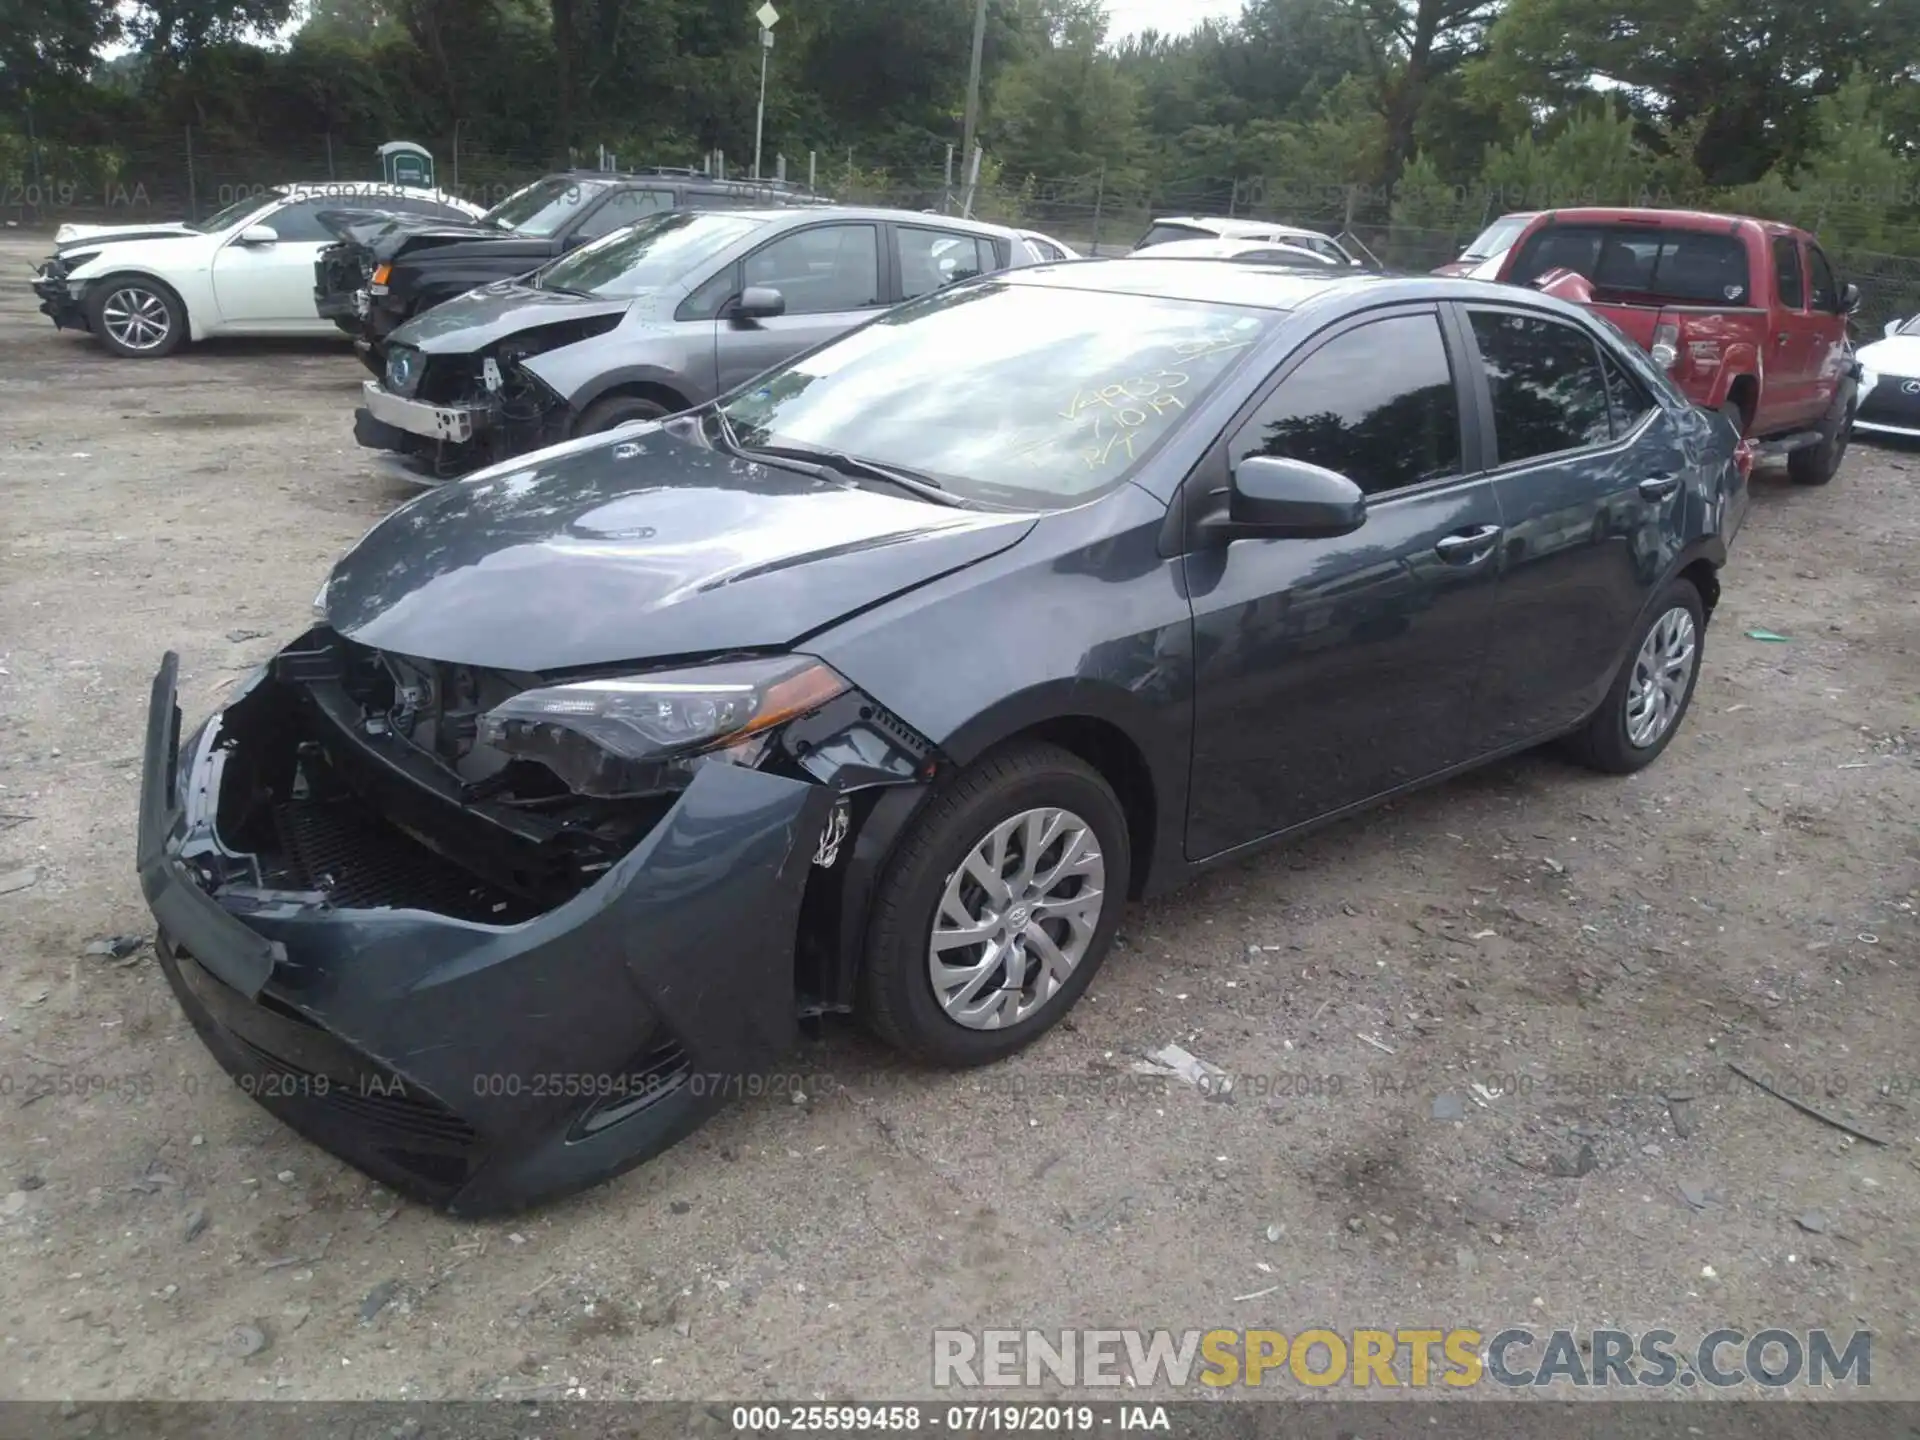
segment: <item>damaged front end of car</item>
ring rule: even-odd
[[[315,308],[320,318],[332,320],[340,330],[353,337],[362,338],[369,309],[369,290],[375,265],[372,252],[364,246],[349,240],[339,240],[322,247],[315,259]]]
[[[606,333],[620,324],[619,312],[572,319],[510,336],[467,354],[432,353],[398,343],[387,346],[383,377],[362,383],[362,405],[355,411],[355,439],[359,445],[382,453],[399,476],[421,484],[437,484],[571,437],[576,414],[571,404],[524,363],[535,356]]]
[[[40,302],[39,309],[52,320],[57,329],[90,330],[85,301],[85,284],[76,285],[71,279],[72,272],[96,257],[99,246],[92,249],[56,252],[35,269],[31,277],[31,288]]]
[[[400,1192],[463,1215],[521,1208],[608,1178],[677,1142],[728,1097],[759,1093],[805,1014],[848,1007],[853,979],[844,944],[882,842],[863,846],[860,831],[878,811],[910,811],[942,763],[934,747],[818,661],[795,654],[719,657],[705,665],[556,676],[507,673],[380,652],[321,625],[248,678],[230,703],[181,744],[176,657],[169,652],[153,684],[141,797],[138,860],[167,978],[202,1039],[241,1089],[304,1134]]]

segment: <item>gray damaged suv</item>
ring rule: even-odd
[[[355,439],[406,479],[430,485],[537,448],[694,407],[906,300],[981,274],[1033,263],[1035,255],[1011,229],[951,217],[893,210],[836,208],[664,213],[619,231],[516,279],[484,285],[414,318],[391,334],[383,378],[366,382],[355,418]]]

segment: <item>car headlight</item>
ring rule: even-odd
[[[757,763],[774,728],[816,709],[851,688],[837,672],[811,656],[793,655],[575,682],[522,692],[479,717],[479,739],[504,753],[543,764],[577,794],[611,798],[663,793],[683,788],[700,763]]]
[[[411,396],[417,388],[424,369],[424,359],[417,349],[402,345],[395,345],[389,348],[386,359],[385,375],[387,387],[392,393],[403,396]]]

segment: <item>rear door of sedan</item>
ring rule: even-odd
[[[1525,305],[1477,302],[1459,307],[1472,358],[1467,369],[1485,450],[1482,456],[1503,520],[1496,622],[1474,705],[1471,746],[1483,754],[1573,729],[1601,702],[1635,622],[1665,577],[1683,541],[1689,458],[1675,422],[1599,327]]]
[[[1230,467],[1249,455],[1273,455],[1310,462],[1346,475],[1368,495],[1369,511],[1360,530],[1335,538],[1242,538],[1227,544],[1194,542],[1183,561],[1194,624],[1196,701],[1187,849],[1196,860],[1290,829],[1439,773],[1470,758],[1469,716],[1482,659],[1496,632],[1494,601],[1500,518],[1491,480],[1476,472],[1478,410],[1466,403],[1466,343],[1440,307],[1429,304],[1368,311],[1323,330],[1280,364],[1182,489],[1189,509],[1226,484]]]

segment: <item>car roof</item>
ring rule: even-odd
[[[1747,226],[1754,226],[1769,234],[1804,234],[1796,227],[1779,222],[1719,212],[1645,207],[1587,207],[1538,212],[1533,218],[1548,224],[1630,224],[1669,229],[1733,232]]]
[[[1155,225],[1177,225],[1205,229],[1223,238],[1257,238],[1262,236],[1287,234],[1324,239],[1333,238],[1323,232],[1282,223],[1239,217],[1180,216],[1176,217],[1156,217],[1151,223]]]
[[[940,228],[992,237],[1016,237],[1018,232],[1006,226],[943,214],[897,208],[838,205],[799,207],[784,205],[748,208],[730,208],[723,213],[750,217],[768,222],[815,223],[828,219],[883,221],[912,225],[919,228]]]
[[[1594,322],[1591,310],[1528,288],[1466,278],[1365,270],[1357,267],[1301,268],[1243,264],[1230,259],[1192,258],[1157,258],[1150,251],[1121,257],[1055,262],[996,273],[977,283],[998,283],[1141,295],[1280,311],[1296,310],[1344,297],[1366,305],[1452,301],[1526,307],[1577,319],[1591,328]]]
[[[1300,255],[1304,261],[1317,267],[1331,266],[1334,262],[1306,247],[1291,245],[1283,238],[1217,236],[1165,242],[1133,253],[1135,258],[1175,258],[1194,257],[1227,258],[1255,252],[1285,251]]]

